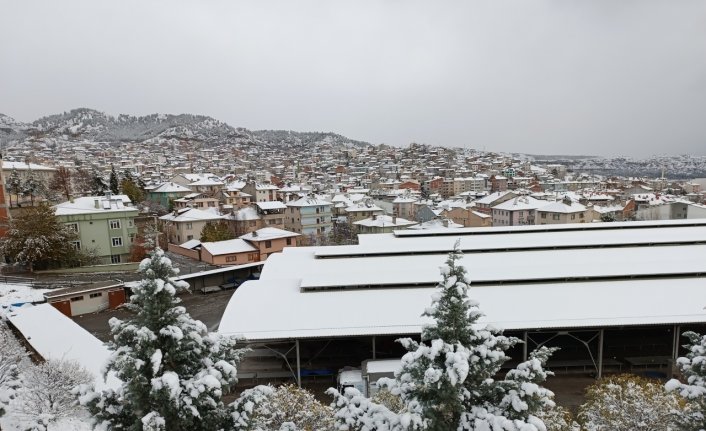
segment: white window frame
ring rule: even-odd
[[[122,263],[121,256],[119,255],[111,255],[111,264],[117,264]]]
[[[69,223],[65,223],[66,226],[73,231],[77,233],[81,232],[80,231],[79,223],[77,222],[71,222]]]
[[[120,237],[111,237],[111,246],[114,247],[122,247],[123,245],[123,239],[120,235]],[[116,240],[118,240],[118,244],[116,244]]]
[[[121,223],[119,219],[113,219],[109,220],[109,226],[111,230],[120,229],[121,229]]]
[[[81,241],[77,241],[79,240],[75,241],[71,241],[70,243],[74,246],[76,250],[81,250]]]

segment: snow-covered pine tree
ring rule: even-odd
[[[144,279],[133,290],[128,308],[136,314],[126,322],[114,318],[110,321],[113,338],[110,347],[113,352],[106,367],[106,372],[114,371],[124,384],[119,389],[85,393],[80,397],[81,402],[89,407],[96,418],[97,424],[109,429],[139,431],[143,430],[206,431],[221,429],[229,414],[221,399],[237,381],[235,365],[243,353],[235,347],[235,339],[209,332],[202,322],[192,319],[182,306],[178,306],[177,290],[189,288],[185,282],[173,281],[178,272],[160,248],[155,248],[150,257],[142,260],[139,270]]]
[[[109,185],[110,191],[114,194],[118,194],[119,192],[119,183],[117,173],[116,173],[114,165],[111,165],[111,170],[109,178]]]
[[[516,338],[506,337],[498,330],[488,327],[477,329],[477,322],[482,315],[476,302],[468,299],[469,282],[464,268],[457,263],[462,256],[458,241],[441,270],[442,280],[438,286],[439,291],[432,296],[432,304],[423,314],[431,318],[433,323],[423,328],[421,344],[409,338],[400,340],[409,352],[402,357],[403,366],[395,378],[381,381],[393,394],[400,396],[405,408],[391,419],[389,410],[360,399],[360,394],[350,388],[342,395],[331,389],[335,399],[333,404],[340,429],[360,429],[374,416],[376,420],[385,422],[380,427],[392,430],[463,430],[544,431],[544,424],[535,415],[542,409],[553,405],[553,393],[539,385],[550,373],[542,368],[553,350],[542,348],[532,353],[530,359],[509,372],[503,380],[496,380],[495,376],[507,360],[506,351],[518,342]]]
[[[677,420],[683,430],[694,431],[701,431],[706,430],[706,335],[700,335],[689,330],[682,335],[689,339],[690,343],[684,346],[689,350],[686,356],[678,358],[677,365],[686,383],[682,383],[675,379],[670,380],[665,386],[668,391],[676,391],[687,400],[687,407]]]

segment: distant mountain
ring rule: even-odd
[[[343,136],[331,133],[267,130],[253,132],[243,128],[235,128],[223,122],[207,116],[186,114],[175,115],[155,114],[139,117],[122,114],[116,117],[91,109],[82,108],[41,118],[29,124],[18,123],[10,117],[0,114],[0,143],[9,146],[20,146],[24,143],[35,141],[74,142],[78,141],[111,144],[127,142],[142,143],[192,142],[206,147],[225,144],[262,144],[266,146],[283,145],[305,145],[323,143],[357,145],[368,145],[364,142],[351,140]]]

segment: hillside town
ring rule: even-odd
[[[120,387],[120,375],[101,380],[99,370],[110,354],[100,340],[110,341],[109,319],[126,318],[145,282],[138,280],[155,247],[175,266],[166,282],[189,290],[180,294],[187,310],[223,336],[244,337],[250,350],[239,364],[237,387],[246,396],[270,397],[259,384],[288,384],[288,392],[306,388],[321,400],[327,387],[338,387],[337,405],[360,402],[342,389],[350,386],[371,397],[377,393],[376,379],[396,376],[405,351],[395,339],[424,331],[419,315],[439,278],[435,272],[448,252],[459,254],[475,299],[488,307],[484,322],[501,327],[523,346],[510,348],[505,366],[519,366],[537,356],[557,377],[548,383],[567,412],[585,408],[583,388],[625,371],[663,378],[678,377],[679,332],[701,329],[704,322],[698,309],[686,316],[683,303],[672,310],[661,303],[665,282],[677,297],[695,296],[702,280],[706,217],[704,178],[670,178],[663,169],[659,176],[637,178],[577,169],[577,164],[538,160],[530,156],[415,144],[402,148],[351,141],[337,135],[282,132],[253,133],[241,130],[237,142],[208,142],[198,126],[181,126],[138,142],[95,142],[94,111],[76,110],[62,116],[66,124],[22,126],[6,133],[2,165],[4,284],[0,285],[0,304],[11,328],[29,344],[34,355],[48,359],[68,355],[96,376],[95,389]],[[561,313],[528,292],[539,291],[554,299],[572,291]],[[520,300],[532,313],[520,318],[518,308],[497,308],[504,296]],[[616,311],[601,311],[604,296],[620,304]],[[259,319],[258,315],[271,308],[287,318]],[[650,290],[638,307],[632,289]],[[386,423],[398,423],[390,410],[381,416]],[[367,311],[353,315],[339,313],[341,307]],[[72,334],[67,346],[50,340]],[[52,330],[36,328],[36,321],[51,322]],[[395,313],[386,311],[391,304],[407,304]],[[90,361],[80,352],[91,345]],[[642,311],[660,309],[659,316]],[[329,423],[335,415],[317,419]],[[216,129],[229,127],[214,121]]]
[[[137,0],[0,1],[0,230],[0,431],[706,431],[706,17],[706,1],[549,1],[211,0],[206,2]]]

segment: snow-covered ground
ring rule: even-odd
[[[6,283],[0,282],[0,306],[5,306],[18,303],[31,302],[39,302],[44,300],[43,293],[49,291],[49,289],[35,289],[29,285],[21,284]]]

